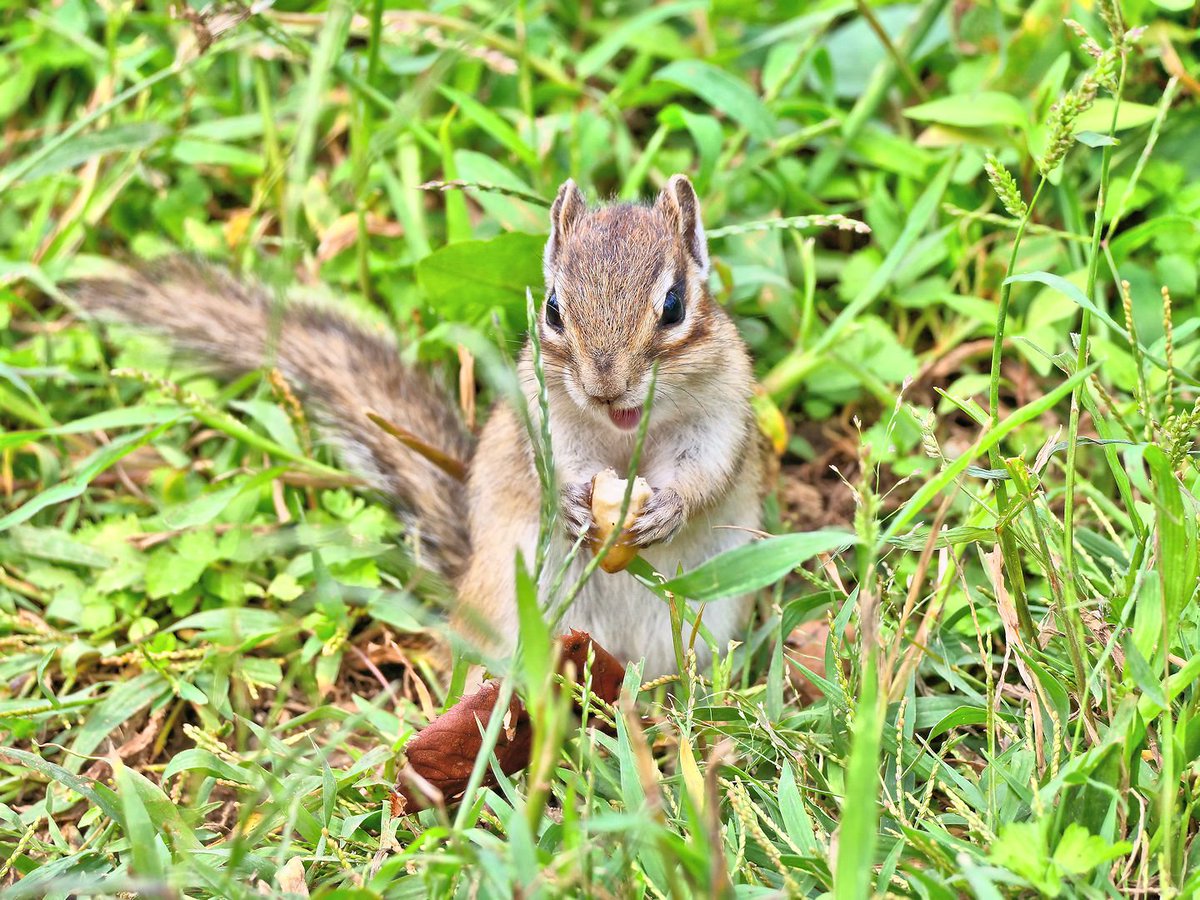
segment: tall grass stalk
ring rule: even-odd
[[[1074,510],[1077,471],[1076,464],[1081,397],[1085,384],[1080,382],[1072,392],[1068,426],[1064,500],[1063,563],[1062,579],[1065,617],[1068,628],[1068,642],[1077,674],[1081,679],[1079,701],[1081,716],[1075,732],[1075,741],[1077,745],[1083,721],[1090,719],[1086,672],[1082,658],[1086,637],[1080,612],[1075,572]],[[1104,211],[1109,188],[1109,178],[1113,143],[1108,143],[1102,149],[1099,186],[1094,217],[1092,242],[1089,254],[1085,297],[1094,298],[1101,253],[1100,245],[1104,221]],[[1082,313],[1075,368],[1076,373],[1087,367],[1091,313],[1085,308]],[[1115,92],[1109,135],[1115,136],[1126,71],[1125,57],[1122,52],[1119,78]]]
[[[1004,340],[1010,305],[1012,286],[1008,279],[1015,273],[1021,243],[1046,182],[1046,176],[1042,175],[1035,191],[1018,225],[1001,289],[993,342],[989,388],[989,430],[994,430],[999,422],[999,393]],[[1022,569],[1014,537],[1007,528],[999,528],[998,535],[1005,566],[1009,573],[1013,598],[1021,630],[1027,639],[1032,639],[1036,630],[1029,609]],[[996,480],[997,521],[1004,521],[1010,510],[1010,500],[1005,480]],[[999,446],[989,450],[989,465],[995,469],[1003,468]]]

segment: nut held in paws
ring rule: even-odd
[[[612,533],[618,530],[624,531],[634,522],[652,495],[652,490],[648,482],[642,477],[635,477],[630,497],[629,507],[623,524],[618,522],[621,508],[628,482],[611,469],[606,469],[593,476],[591,506],[594,524],[591,546],[593,553],[598,553]],[[637,555],[637,548],[629,543],[623,537],[618,539],[601,562],[601,567],[605,572],[614,573],[625,569]]]

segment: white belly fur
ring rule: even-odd
[[[563,618],[560,630],[578,629],[589,633],[598,643],[625,664],[645,658],[644,678],[652,678],[677,671],[668,604],[624,572],[610,574],[597,569]],[[668,543],[649,548],[641,554],[656,571],[670,578],[679,570],[688,571],[721,552],[748,542],[752,536],[747,529],[759,527],[759,502],[751,486],[735,489],[719,506],[695,518]],[[703,607],[702,621],[715,640],[718,651],[724,653],[730,640],[740,639],[752,599],[751,595],[714,600]],[[552,580],[568,550],[566,539],[555,539],[550,550],[545,581]],[[560,595],[580,576],[590,557],[583,550],[564,579]],[[712,653],[701,638],[694,643],[698,664],[702,670],[711,663]],[[685,622],[683,632],[685,650],[692,626]],[[694,610],[701,604],[691,603]]]

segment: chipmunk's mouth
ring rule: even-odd
[[[643,412],[642,406],[638,406],[630,409],[620,409],[613,407],[609,407],[607,411],[610,419],[615,426],[622,430],[632,430],[637,428],[640,422]]]

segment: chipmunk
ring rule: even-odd
[[[543,358],[552,452],[560,494],[560,516],[544,568],[543,601],[554,608],[549,583],[591,521],[590,482],[604,468],[627,471],[655,365],[657,381],[639,469],[654,491],[630,529],[630,537],[653,568],[669,576],[750,540],[759,524],[768,473],[768,450],[752,413],[753,365],[735,326],[708,291],[709,256],[696,193],[686,176],[674,175],[652,205],[614,204],[590,210],[574,180],[563,183],[551,208],[551,228],[544,254],[545,294],[537,326]],[[328,309],[300,302],[276,308],[269,293],[217,269],[176,258],[118,277],[80,281],[69,291],[85,312],[163,330],[175,343],[238,373],[273,364],[307,398],[347,464],[393,498],[419,533],[423,551],[458,590],[453,626],[493,653],[513,647],[518,631],[515,582],[517,559],[534,560],[542,501],[531,442],[521,415],[498,401],[476,442],[456,413],[455,404],[425,375],[402,363],[393,342]],[[626,572],[592,575],[562,618],[561,627],[581,629],[623,662],[645,659],[644,674],[649,678],[675,670],[674,640],[667,606]],[[366,418],[373,411],[454,457],[470,461],[465,485],[394,440]],[[751,596],[708,603],[701,620],[720,649],[741,634],[750,612]],[[527,342],[517,367],[531,417],[541,420],[532,348]],[[560,585],[571,585],[587,563],[585,553],[576,555]],[[698,662],[707,666],[709,649],[697,641]]]

